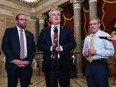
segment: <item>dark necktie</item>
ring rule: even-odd
[[[24,40],[23,29],[20,29],[20,58],[23,59],[24,59]]]
[[[57,52],[55,50],[56,46],[57,48],[58,42],[58,30],[56,25],[54,28],[54,35],[53,42],[54,46],[53,49],[53,53],[52,57],[53,59],[57,58]]]

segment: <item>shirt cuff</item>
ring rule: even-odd
[[[63,51],[63,48],[64,47],[60,46],[61,51]]]
[[[12,63],[13,63],[13,59],[12,61],[9,62]]]
[[[50,51],[54,51],[52,49],[52,45],[50,48]]]

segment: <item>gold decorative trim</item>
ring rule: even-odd
[[[75,17],[73,16],[70,18],[68,18],[62,13],[64,19],[64,23],[63,24],[65,25],[67,20],[71,20]]]
[[[73,16],[70,18],[68,18],[62,13],[64,19],[69,20],[71,20],[75,17]]]
[[[89,12],[89,10],[86,10],[82,5],[82,7],[85,12]]]
[[[103,26],[103,31],[105,31],[105,26],[103,21],[105,14],[104,8],[105,4],[105,3],[104,1],[102,8],[103,16],[102,14],[101,22]]]
[[[87,10],[82,6],[84,13],[85,22],[84,23],[84,29],[86,36],[88,33],[88,32],[86,28],[86,24],[87,18],[86,17],[86,13],[89,13],[89,10]]]
[[[114,27],[116,27],[116,20],[115,23]]]
[[[116,3],[116,0],[103,0],[104,2],[109,3]]]

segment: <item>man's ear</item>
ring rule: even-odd
[[[49,20],[51,23],[51,18],[49,16]]]

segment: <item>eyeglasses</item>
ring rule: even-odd
[[[27,19],[17,19],[23,21],[27,21]]]

